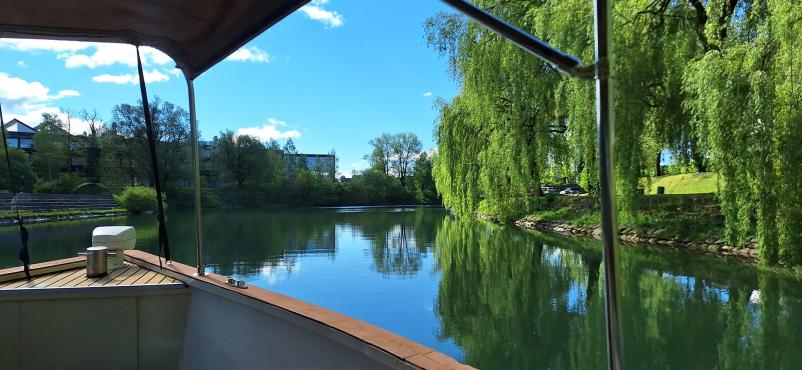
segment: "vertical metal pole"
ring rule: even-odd
[[[193,172],[193,182],[194,204],[196,238],[197,276],[205,276],[205,266],[203,250],[203,238],[202,225],[201,192],[200,163],[200,155],[199,148],[195,101],[194,84],[193,80],[185,77],[187,82],[189,102],[191,137]]]
[[[595,69],[598,138],[599,150],[599,168],[604,274],[606,326],[608,353],[608,369],[617,370],[621,368],[620,330],[618,310],[617,275],[615,252],[618,232],[616,218],[613,146],[614,135],[613,98],[613,84],[612,80],[613,64],[610,52],[611,38],[610,0],[594,0],[596,71]]]

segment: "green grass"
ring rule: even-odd
[[[712,193],[716,192],[717,173],[712,172],[694,173],[674,175],[662,176],[653,178],[650,185],[647,189],[647,194],[656,194],[658,186],[664,186],[667,194],[691,194]]]
[[[104,209],[100,210],[94,209],[78,209],[66,210],[44,211],[21,211],[22,217],[26,219],[52,217],[62,217],[84,215],[100,215],[112,213],[126,213],[127,211],[121,208],[115,208],[111,209]],[[16,212],[12,211],[0,211],[0,218],[16,218]]]

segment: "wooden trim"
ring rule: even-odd
[[[210,286],[216,288],[214,293],[232,293],[236,296],[249,299],[255,303],[269,306],[323,325],[376,348],[406,363],[422,369],[472,369],[472,367],[460,363],[450,357],[398,335],[370,324],[323,308],[312,304],[256,287],[241,289],[226,285],[227,277],[210,273],[205,276],[195,276],[196,268],[173,261],[169,263],[161,259],[163,270],[159,271],[160,257],[144,252],[135,250],[126,250],[125,255],[126,260],[150,270],[154,270],[182,281],[186,284],[209,290]],[[203,283],[202,287],[197,283]]]
[[[80,267],[85,265],[85,256],[78,256],[69,258],[44,262],[30,265],[30,271],[32,278],[38,276]],[[16,280],[25,277],[23,267],[19,266],[5,269],[0,269],[0,283]]]

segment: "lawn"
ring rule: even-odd
[[[666,194],[689,194],[712,193],[716,192],[716,188],[717,174],[713,172],[708,172],[704,173],[696,173],[662,176],[653,178],[647,192],[649,194],[656,194],[658,185],[665,187]]]

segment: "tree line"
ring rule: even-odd
[[[762,263],[800,265],[802,257],[802,172],[799,145],[802,141],[802,64],[802,21],[802,3],[783,0],[625,0],[614,3],[615,151],[615,178],[621,219],[636,218],[637,200],[645,179],[661,174],[660,155],[670,151],[675,162],[699,170],[719,173],[718,197],[725,220],[727,242],[740,245],[751,235],[758,236]],[[505,40],[460,16],[442,13],[425,21],[426,42],[448,60],[450,73],[462,88],[454,99],[440,102],[440,118],[436,130],[438,158],[434,165],[435,180],[446,205],[459,213],[468,214],[481,210],[501,219],[511,219],[539,206],[539,184],[561,179],[574,179],[593,193],[599,188],[593,83],[566,78],[552,67],[532,57]],[[510,1],[480,0],[475,2],[508,21],[587,62],[593,61],[592,2],[581,0]]]
[[[338,168],[334,149],[327,155],[308,156],[300,153],[291,138],[282,144],[273,139],[263,143],[259,138],[224,130],[201,148],[201,169],[204,203],[208,206],[235,207],[253,207],[279,205],[301,206],[373,205],[396,204],[439,204],[431,172],[432,160],[421,148],[419,139],[412,133],[384,134],[370,142],[373,153],[366,156],[372,166],[364,171],[355,172],[353,178],[337,177]],[[26,152],[18,148],[8,148],[14,174],[13,182],[5,165],[0,167],[0,186],[5,190],[51,193],[117,193],[128,185],[150,185],[152,174],[142,104],[124,104],[114,105],[110,121],[104,121],[96,111],[66,112],[62,115],[44,114],[35,134],[32,151]],[[192,205],[191,179],[192,175],[189,117],[185,109],[155,96],[150,102],[161,179],[170,207],[187,207]],[[69,135],[71,120],[76,118],[88,123],[89,131],[80,136]],[[386,150],[382,159],[373,155]]]

